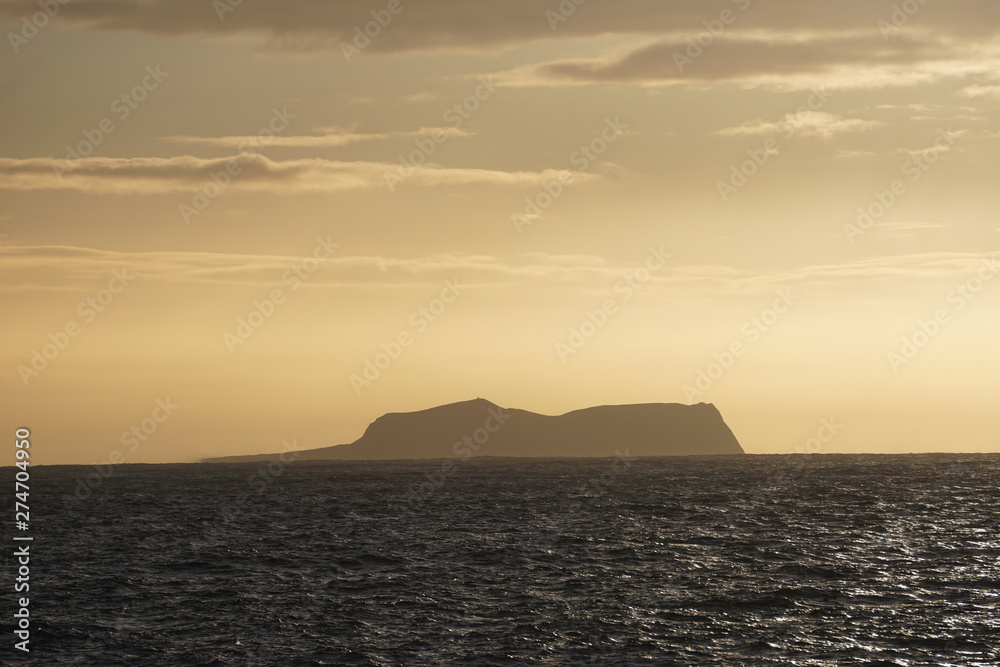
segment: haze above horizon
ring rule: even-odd
[[[0,3],[3,147],[0,151],[0,342],[6,429],[31,428],[35,464],[106,462],[115,451],[126,462],[164,462],[276,452],[287,439],[306,450],[354,441],[375,417],[487,396],[496,403],[552,415],[597,405],[706,402],[716,405],[748,454],[794,452],[833,420],[841,426],[822,452],[997,452],[1000,207],[1000,6],[991,0],[944,3],[780,0],[535,2],[523,0],[317,3],[301,0]]]

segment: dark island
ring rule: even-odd
[[[354,443],[296,452],[295,460],[369,460],[466,458],[474,456],[514,457],[613,457],[618,452],[633,456],[728,455],[745,453],[713,404],[688,405],[660,403],[593,407],[574,411],[558,416],[547,416],[523,410],[502,408],[483,398],[407,413],[389,413],[372,422],[361,437]],[[206,458],[204,462],[250,462],[276,460],[279,454]]]

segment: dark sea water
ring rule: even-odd
[[[850,455],[564,460],[492,460],[361,463],[215,464],[117,467],[93,490],[78,485],[94,467],[32,468],[31,654],[15,653],[10,612],[6,614],[2,664],[88,665],[1000,665],[1000,455],[848,456]],[[3,603],[13,611],[11,537],[5,522]]]

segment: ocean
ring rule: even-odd
[[[632,459],[624,452],[610,459],[479,459],[444,461],[152,465],[33,467],[31,473],[30,653],[15,652],[9,612],[1,662],[11,665],[757,665],[1000,665],[1000,455],[811,455]],[[8,611],[13,612],[14,545],[7,522],[3,566]]]

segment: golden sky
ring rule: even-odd
[[[793,452],[822,433],[822,452],[997,451],[1000,279],[1000,5],[995,1],[614,0],[346,1],[265,0],[11,1],[0,2],[0,129],[0,346],[4,429],[32,429],[34,463],[163,462],[321,446],[353,441],[380,414],[476,398],[551,415],[601,403],[714,402],[749,453]]]

